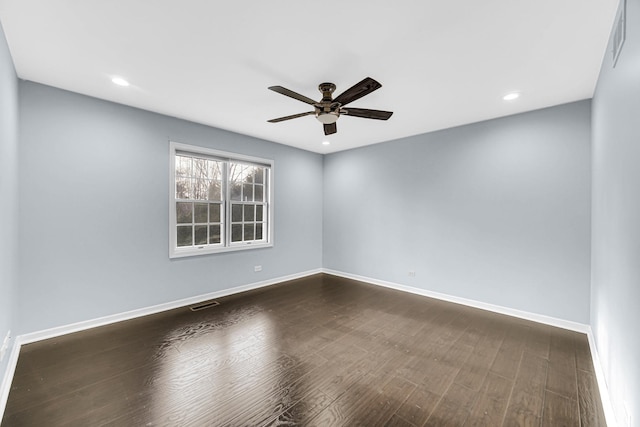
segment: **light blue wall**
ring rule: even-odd
[[[565,105],[332,154],[325,157],[324,250],[324,267],[330,269],[582,323],[589,323],[590,258],[590,100]],[[409,277],[408,271],[415,271],[415,277]]]
[[[323,160],[321,155],[84,96],[29,82],[20,82],[20,147],[19,156],[20,198],[20,249],[19,334],[36,331],[297,273],[322,268],[322,184]],[[169,140],[274,160],[274,184],[275,246],[271,248],[169,260],[168,255]],[[253,265],[262,265],[263,271],[255,274]]]
[[[626,40],[617,64],[613,69],[610,47],[604,59],[593,103],[593,177],[592,280],[592,326],[617,418],[624,425],[624,404],[625,400],[633,418],[632,426],[640,426],[640,316],[640,66],[640,0],[627,0]]]
[[[624,51],[615,70],[606,57],[593,102],[584,101],[324,156],[27,82],[18,83],[3,32],[0,43],[0,200],[0,300],[0,341],[11,327],[13,336],[323,267],[592,325],[618,419],[622,419],[625,400],[637,424],[640,416],[640,339],[634,328],[639,325],[640,277],[640,167],[640,0],[628,0],[628,27]],[[171,140],[275,160],[276,247],[269,249],[168,260],[168,144]],[[7,357],[0,366],[0,376],[5,372]],[[256,264],[264,266],[260,274],[252,270]]]
[[[18,102],[18,81],[11,56],[7,44],[1,24],[0,26],[0,199],[1,203],[0,214],[0,345],[10,329],[15,337],[15,330],[13,320],[13,309],[15,302],[18,279],[18,260],[17,256],[18,248]],[[0,365],[0,383],[4,377],[9,353],[8,351]]]

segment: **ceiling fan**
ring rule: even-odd
[[[332,100],[332,93],[336,90],[336,85],[332,83],[322,83],[318,86],[318,90],[322,93],[322,99],[317,101],[280,86],[273,86],[268,89],[314,106],[314,111],[306,112],[278,118],[269,120],[267,122],[275,123],[309,115],[315,115],[318,120],[323,123],[325,135],[333,134],[337,132],[336,122],[341,115],[345,115],[371,119],[388,120],[394,112],[357,108],[343,108],[344,106],[380,88],[382,85],[374,79],[368,77],[345,91]]]

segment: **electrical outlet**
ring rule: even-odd
[[[262,267],[261,265],[257,265],[255,266],[254,267],[254,272],[258,272],[262,271]]]
[[[416,277],[416,272],[414,271],[409,271],[408,273],[409,277]]]
[[[4,339],[1,347],[0,348],[0,363],[4,358],[5,354],[8,348],[10,339],[11,338],[10,333],[10,331],[8,331],[7,334]]]

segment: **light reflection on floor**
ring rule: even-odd
[[[165,388],[169,393],[153,394],[154,401],[147,418],[149,422],[187,424],[212,418],[206,401],[224,402],[225,414],[232,415],[241,410],[237,405],[245,403],[246,399],[236,399],[238,395],[256,395],[256,402],[263,391],[260,387],[262,376],[287,372],[278,368],[278,352],[271,350],[278,347],[274,343],[278,337],[274,324],[268,313],[256,311],[229,326],[212,324],[199,325],[196,330],[191,327],[174,330],[169,333],[160,351],[165,352],[157,375],[150,386]],[[194,404],[194,398],[204,401],[201,405]],[[219,414],[221,420],[225,419],[223,414]]]

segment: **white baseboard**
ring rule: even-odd
[[[589,327],[587,333],[588,340],[597,381],[606,421],[608,427],[618,427],[619,425],[616,419],[615,414],[608,390],[604,373],[598,352],[594,335],[591,327]]]
[[[323,269],[324,273],[360,281],[397,290],[464,305],[506,315],[540,323],[586,334],[589,329],[589,325],[529,312],[492,304],[423,289],[357,275],[329,269]]]
[[[9,394],[11,387],[12,381],[15,371],[21,346],[20,337],[15,337],[12,349],[10,353],[7,366],[0,387],[0,422],[3,416]]]
[[[317,269],[244,285],[187,298],[143,308],[80,322],[21,335],[21,340],[22,344],[26,344],[67,334],[114,323],[157,313],[199,303],[205,301],[260,288],[287,281],[305,277],[315,274],[323,273],[321,269]]]
[[[322,269],[316,269],[280,277],[196,296],[147,307],[107,316],[21,335],[15,337],[14,344],[10,356],[5,374],[0,385],[0,421],[3,416],[16,367],[21,346],[38,341],[114,323],[199,303],[205,301],[264,287],[287,281],[322,273]]]

